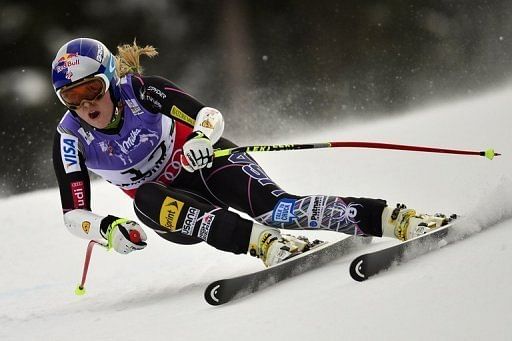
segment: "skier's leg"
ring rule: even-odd
[[[290,236],[282,239],[279,230],[261,225],[242,218],[237,214],[226,209],[204,202],[188,191],[168,188],[158,183],[147,183],[138,188],[134,202],[134,209],[139,219],[162,237],[170,241],[182,244],[192,244],[205,241],[210,245],[220,250],[231,252],[236,254],[247,253],[262,259],[266,266],[273,265],[302,251],[310,245],[306,242]]]
[[[382,236],[382,214],[387,202],[379,199],[359,198],[319,195],[299,196],[288,193],[281,189],[266,173],[251,156],[245,153],[239,153],[226,158],[215,159],[213,168],[200,171],[203,189],[199,189],[213,200],[226,206],[232,207],[248,214],[263,225],[288,229],[326,229],[349,234],[362,234],[378,236]],[[233,147],[232,143],[224,139],[220,143],[222,148]]]
[[[139,219],[146,225],[154,230],[162,237],[173,242],[184,244],[192,244],[204,241],[220,250],[232,252],[236,254],[248,252],[249,239],[253,223],[241,217],[235,213],[199,200],[189,193],[175,189],[168,188],[158,183],[146,183],[138,188],[134,201],[134,209]]]
[[[429,232],[434,229],[446,224],[450,220],[444,215],[438,215],[418,214],[414,209],[409,209],[404,205],[400,204],[395,208],[387,206],[386,201],[379,199],[330,196],[320,195],[297,197],[288,193],[282,193],[279,199],[274,202],[263,214],[252,218],[264,225],[290,229],[315,229],[330,230],[350,234],[392,237],[404,241]],[[261,191],[265,191],[265,187],[255,187]],[[264,202],[271,203],[270,199]]]
[[[244,212],[248,214],[261,224],[278,228],[295,229],[314,229],[331,230],[344,233],[394,237],[403,240],[409,239],[421,234],[425,233],[446,223],[448,219],[425,214],[417,214],[415,210],[408,209],[403,205],[399,205],[399,209],[387,206],[386,201],[379,199],[361,198],[319,195],[299,196],[285,192],[274,182],[270,178],[251,156],[245,153],[239,153],[226,158],[215,159],[214,168],[200,172],[202,181],[207,193],[216,201]],[[236,146],[225,139],[221,139],[220,143],[223,149]]]

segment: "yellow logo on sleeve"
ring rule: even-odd
[[[187,123],[192,126],[196,125],[195,124],[195,120],[177,107],[178,106],[173,105],[170,112],[171,116]]]

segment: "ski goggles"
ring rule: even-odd
[[[82,106],[84,102],[92,102],[100,99],[104,96],[109,84],[107,77],[103,74],[98,74],[94,76],[85,78],[77,83],[62,88],[57,91],[57,95],[63,104],[72,110],[75,110]]]

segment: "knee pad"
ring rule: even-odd
[[[184,244],[193,244],[205,241],[210,245],[220,250],[231,252],[238,254],[247,252],[252,225],[252,221],[244,219],[237,214],[228,210],[199,200],[191,194],[156,183],[147,183],[138,188],[134,201],[134,209],[141,222],[153,229],[162,237],[173,242]]]
[[[180,244],[196,244],[201,242],[201,239],[181,233],[181,229],[178,228],[178,221],[182,213],[183,207],[180,193],[174,193],[161,184],[155,183],[147,183],[140,186],[137,191],[134,200],[134,209],[137,216],[142,223],[154,230],[161,237],[172,242]],[[173,201],[166,198],[171,198],[176,199]],[[167,225],[160,223],[165,221]],[[175,227],[172,227],[173,222]]]

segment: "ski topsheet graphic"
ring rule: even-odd
[[[389,268],[393,265],[402,263],[444,246],[455,241],[462,236],[458,233],[454,233],[454,227],[460,224],[460,220],[453,220],[448,224],[437,229],[429,233],[401,243],[376,251],[360,255],[351,262],[350,269],[350,274],[353,279],[357,281],[363,281],[380,272]]]
[[[236,277],[216,281],[210,284],[206,289],[204,295],[207,302],[212,305],[220,305],[251,294],[259,290],[263,289],[283,280],[300,274],[339,258],[364,245],[366,245],[371,241],[371,237],[365,237],[351,236],[336,242],[326,243],[311,250],[272,267],[266,268],[256,272]]]

